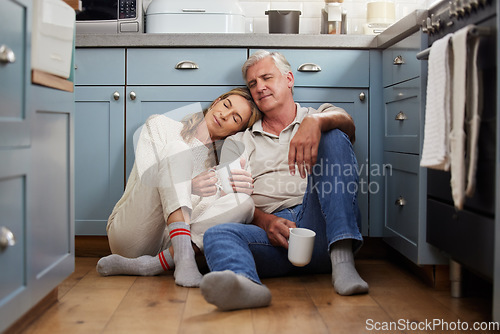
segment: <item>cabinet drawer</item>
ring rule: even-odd
[[[385,229],[389,237],[396,236],[408,241],[412,244],[416,245],[418,240],[418,233],[419,219],[418,215],[419,203],[419,157],[414,155],[384,152],[385,202],[385,207],[386,211],[385,222]]]
[[[75,56],[75,85],[125,85],[125,49],[76,49]]]
[[[281,53],[286,57],[290,64],[295,78],[295,86],[326,87],[338,87],[342,88],[359,87],[369,87],[369,52],[357,50],[297,50],[283,49],[281,50],[274,50]],[[254,53],[257,50],[250,50],[250,55]]]
[[[420,32],[418,32],[387,49],[383,53],[383,85],[385,87],[420,76],[420,61],[416,59],[416,55],[420,50],[422,41],[421,40]]]
[[[385,111],[384,113],[385,121],[384,150],[419,154],[420,148],[420,103],[420,79],[416,78],[384,89],[384,99]]]
[[[12,233],[15,239],[15,244],[0,250],[0,267],[3,271],[0,275],[0,305],[4,304],[23,291],[26,287],[25,258],[26,243],[25,245],[27,206],[27,183],[28,169],[30,165],[30,149],[23,150],[4,150],[0,151],[0,159],[2,163],[0,167],[0,228],[6,228]]]
[[[246,49],[127,49],[127,85],[246,85],[241,74],[241,68],[247,57],[247,53]]]

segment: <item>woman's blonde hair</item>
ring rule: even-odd
[[[213,101],[209,108],[205,109],[202,113],[197,113],[181,121],[184,124],[180,134],[185,142],[190,142],[194,137],[196,133],[196,129],[200,123],[204,120],[205,115],[218,101],[223,100],[232,95],[237,95],[246,99],[250,105],[251,115],[247,123],[241,129],[250,128],[255,122],[261,118],[261,114],[254,101],[248,88],[244,87],[237,87],[223,94]],[[217,151],[222,146],[223,140],[214,142],[214,150],[210,153],[206,163],[208,166],[212,166],[213,157],[215,154],[215,163],[218,163],[217,155]]]

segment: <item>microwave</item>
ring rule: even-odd
[[[76,33],[79,34],[136,33],[140,33],[144,32],[144,19],[143,0],[79,0],[79,9],[76,14]]]

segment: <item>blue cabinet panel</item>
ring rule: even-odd
[[[127,49],[127,85],[245,85],[241,73],[241,67],[245,61],[247,56],[247,49],[138,49]],[[179,69],[175,67],[182,62],[185,66]],[[189,68],[187,67],[196,65],[198,68]]]
[[[76,49],[75,56],[75,85],[125,85],[125,49],[114,49],[104,48],[102,49]]]
[[[31,25],[29,7],[26,1],[14,1],[9,0],[1,2],[2,8],[0,11],[0,44],[11,50],[14,57],[11,62],[0,62],[0,148],[4,147],[21,146],[28,146],[30,142],[29,131],[29,125],[27,119],[26,100],[28,96],[28,85],[30,82],[30,71],[25,70],[30,67],[30,56],[29,29]]]
[[[369,226],[368,205],[368,196],[371,191],[378,191],[378,185],[371,183],[370,178],[371,176],[368,151],[369,150],[368,129],[368,104],[366,99],[360,99],[360,93],[367,95],[367,90],[359,89],[322,88],[296,87],[294,95],[295,101],[302,105],[300,106],[317,108],[324,103],[330,103],[347,111],[353,118],[356,128],[356,140],[353,147],[358,162],[359,172],[359,177],[358,200],[362,216],[362,234],[368,235]]]
[[[290,63],[295,79],[295,86],[326,87],[337,87],[341,88],[358,87],[369,87],[369,51],[353,50],[309,50],[281,49],[274,51],[278,51],[284,55]],[[303,64],[313,64],[318,66],[321,70],[312,70],[313,66],[303,66],[304,70],[299,70]],[[252,54],[257,50],[250,50],[250,55]]]
[[[0,266],[1,270],[0,279],[0,306],[3,310],[0,313],[0,330],[4,329],[1,324],[11,320],[3,314],[4,311],[16,304],[15,298],[25,291],[27,285],[26,266],[26,247],[25,232],[27,224],[27,180],[29,173],[29,149],[21,150],[6,150],[0,151],[0,190],[0,228],[6,228],[12,233],[15,239],[15,244],[0,250]]]
[[[416,78],[384,89],[385,115],[384,114],[385,122],[384,149],[389,151],[393,151],[420,154],[420,134],[421,130],[420,126],[421,111],[420,78]]]
[[[124,185],[124,87],[76,87],[75,92],[76,109],[75,121],[75,212],[76,234],[101,235],[106,233],[106,224],[112,209],[123,193]],[[113,97],[115,92],[120,96],[116,101]]]

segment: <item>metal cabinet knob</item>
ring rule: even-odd
[[[401,196],[395,201],[395,205],[398,206],[402,207],[406,205],[406,200]]]
[[[120,96],[119,92],[117,91],[116,90],[113,94],[114,101],[115,100],[119,100]]]
[[[175,69],[184,70],[188,70],[199,69],[199,66],[195,62],[187,60],[179,62],[175,65]]]
[[[400,55],[398,55],[398,56],[394,58],[393,63],[395,65],[403,65],[405,63],[404,58]]]
[[[298,67],[298,71],[303,72],[319,72],[321,71],[321,67],[319,65],[312,63],[304,63]]]
[[[409,118],[407,116],[404,112],[400,111],[395,117],[395,120],[402,121],[403,121]]]
[[[359,95],[359,97],[360,101],[364,101],[366,98],[366,96],[364,92],[361,92]]]
[[[5,227],[1,227],[0,230],[0,251],[4,251],[7,247],[12,246],[14,246],[16,242],[14,234],[7,228]]]
[[[14,63],[16,59],[15,54],[12,49],[11,49],[5,45],[0,45],[0,63]]]
[[[135,92],[131,91],[129,95],[131,100],[135,100],[137,96]]]

